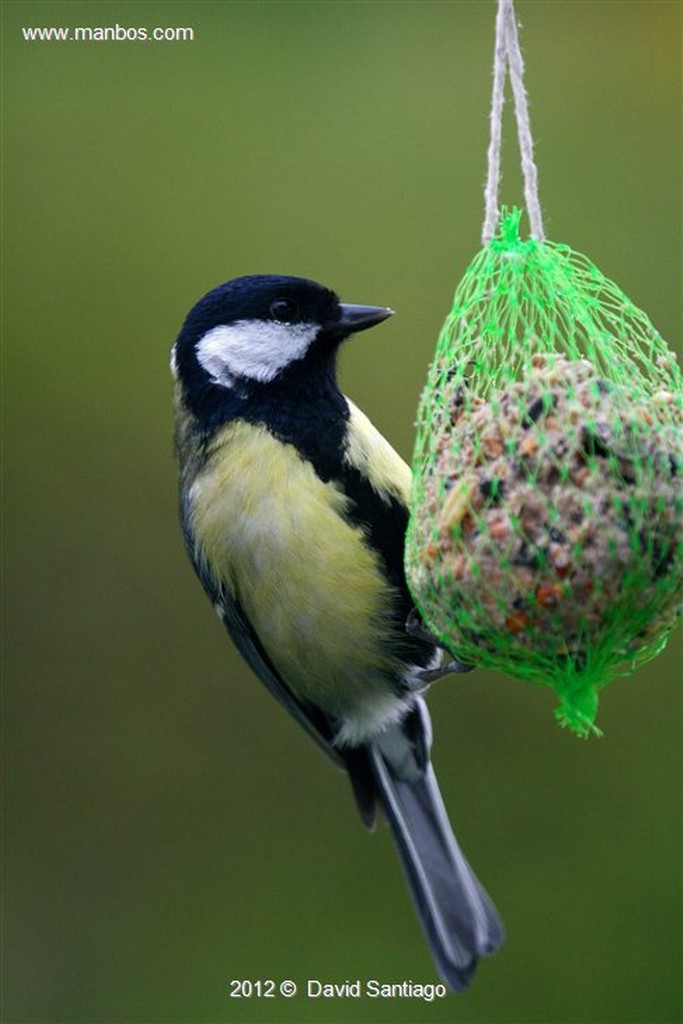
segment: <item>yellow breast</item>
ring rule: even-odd
[[[394,595],[383,574],[379,559],[364,541],[363,532],[345,519],[348,499],[332,481],[324,484],[292,445],[281,443],[264,428],[237,421],[220,431],[208,461],[190,490],[190,516],[198,555],[219,583],[223,583],[237,597],[275,667],[294,693],[338,716],[377,704],[377,714],[390,712],[394,698],[390,682],[399,667],[391,652],[391,609]]]

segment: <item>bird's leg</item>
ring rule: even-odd
[[[438,680],[447,675],[469,673],[477,667],[454,659],[444,665],[434,669],[421,669],[414,672],[417,678],[426,684],[430,684]]]
[[[411,692],[421,693],[427,689],[431,684],[450,674],[460,674],[467,673],[473,670],[475,666],[453,660],[445,664],[432,668],[420,668],[414,667],[404,676],[404,683]]]
[[[453,658],[450,662],[434,668],[416,669],[410,674],[415,682],[415,687],[426,686],[449,674],[459,674],[468,673],[476,667]],[[412,608],[406,621],[405,628],[408,635],[437,647],[441,646],[439,642],[428,629],[419,617],[416,609]]]

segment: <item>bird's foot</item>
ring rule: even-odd
[[[474,670],[476,666],[458,661],[459,660],[453,660],[442,666],[432,669],[421,669],[414,672],[415,677],[424,684],[428,685],[438,680],[447,675],[468,673]]]
[[[432,668],[416,669],[411,673],[417,687],[429,685],[447,675],[468,673],[473,670],[476,666],[453,659],[446,664]],[[405,630],[408,635],[440,648],[440,643],[429,630],[420,618],[416,608],[412,608],[405,623]]]

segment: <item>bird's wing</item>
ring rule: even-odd
[[[239,652],[270,692],[286,710],[304,729],[328,758],[339,768],[346,768],[344,759],[332,742],[332,728],[324,713],[312,706],[299,702],[275,669],[237,598],[227,593],[224,588],[217,590],[215,583],[200,565],[195,566],[205,589],[209,594],[219,615]]]

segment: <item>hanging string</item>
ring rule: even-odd
[[[506,4],[500,0],[497,13],[494,57],[493,88],[490,118],[490,138],[488,150],[488,172],[485,190],[485,217],[482,233],[482,244],[488,243],[495,234],[499,218],[498,199],[499,188],[502,132],[502,120],[506,74],[507,49]]]
[[[490,121],[490,139],[488,151],[488,171],[485,189],[485,216],[482,232],[482,243],[487,244],[495,234],[499,219],[498,198],[499,194],[502,133],[502,121],[505,83],[508,72],[512,88],[524,185],[525,203],[529,220],[531,237],[541,241],[545,238],[538,192],[538,173],[533,157],[533,144],[526,92],[524,86],[524,65],[518,37],[513,0],[499,0],[496,22],[496,34],[494,58],[493,88]]]

